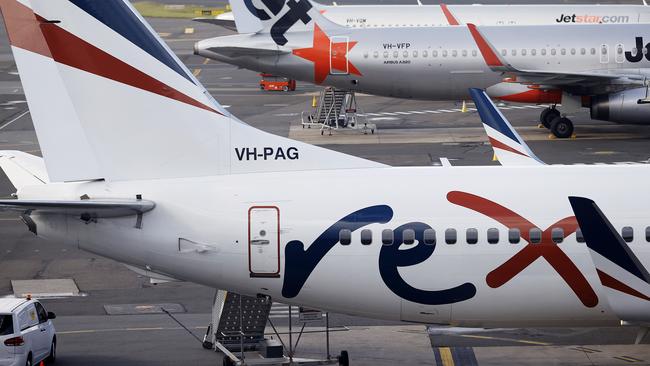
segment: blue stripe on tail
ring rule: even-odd
[[[99,1],[91,0],[71,0],[69,1],[118,33],[149,54],[194,84],[192,79],[178,63],[160,43],[150,31],[132,12],[128,5],[121,0],[103,0]]]
[[[589,199],[580,197],[568,197],[588,247],[616,264],[645,282],[650,283],[650,275],[634,254],[626,243],[599,208],[595,202]]]
[[[472,98],[475,104],[481,119],[484,123],[506,136],[518,144],[521,143],[507,122],[505,121],[500,113],[482,89],[471,88],[469,90]]]

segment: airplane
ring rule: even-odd
[[[641,24],[604,24],[508,26],[476,26],[472,24],[446,27],[349,28],[338,25],[325,18],[309,0],[299,0],[297,5],[278,7],[264,12],[264,29],[258,32],[218,37],[200,41],[194,46],[196,54],[249,69],[334,87],[384,96],[430,100],[456,100],[468,98],[468,88],[487,89],[489,95],[504,101],[552,105],[540,114],[540,123],[558,137],[567,138],[573,135],[574,127],[569,115],[589,108],[591,118],[619,123],[644,124],[649,122],[648,76],[650,63],[648,26]],[[233,9],[238,16],[237,6],[241,1],[233,1]],[[561,103],[563,111],[556,108]]]
[[[420,3],[416,4],[374,5],[326,5],[314,2],[314,6],[329,20],[342,26],[353,28],[418,27],[444,26],[471,23],[478,25],[541,25],[564,24],[621,24],[650,23],[650,8],[645,4],[599,4],[595,5],[572,4],[451,4],[424,5]],[[243,12],[238,9],[238,17],[235,17],[233,12],[227,12],[211,18],[207,17],[196,18],[193,20],[222,26],[240,33],[253,33],[261,30],[263,26],[259,18],[254,15],[263,10],[266,3],[273,3],[268,0],[255,4],[253,0],[231,1],[231,8],[247,9]]]
[[[0,0],[0,8],[44,158],[17,151],[0,151],[0,166],[16,188],[14,199],[0,200],[0,208],[18,214],[30,231],[47,240],[64,243],[159,275],[252,296],[267,296],[284,303],[373,318],[468,327],[593,326],[619,325],[621,319],[608,303],[587,248],[576,241],[577,223],[566,197],[578,195],[592,197],[608,209],[615,225],[644,230],[650,198],[645,193],[650,169],[637,166],[393,167],[266,133],[247,125],[220,106],[127,1],[55,0]],[[631,247],[642,263],[650,262],[650,251],[643,235],[636,235]],[[313,191],[315,182],[337,194]],[[620,190],[616,181],[626,181],[626,190]],[[364,186],[363,190],[349,191],[350,186]]]

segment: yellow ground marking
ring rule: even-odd
[[[442,364],[442,366],[454,366],[453,355],[452,357],[451,349],[448,347],[440,347],[439,350],[441,358]]]
[[[193,75],[196,77],[198,77],[202,70],[203,69],[197,69],[199,68],[195,69],[194,68]]]
[[[643,360],[638,359],[628,356],[619,356],[613,358],[618,359],[626,361],[631,363],[636,362],[643,362]]]
[[[207,65],[209,63],[210,59],[206,58],[203,63],[203,65]]]
[[[497,337],[486,336],[476,335],[459,335],[462,337],[479,339],[496,340],[506,341],[527,344],[540,345],[545,346],[549,346],[553,344],[551,343],[535,341],[523,340],[507,338]]]

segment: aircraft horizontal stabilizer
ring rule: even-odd
[[[229,19],[209,18],[199,17],[201,18],[195,18],[192,20],[196,22],[210,24],[220,26],[230,30],[237,31],[236,25],[234,20],[233,19]]]
[[[41,157],[36,156],[19,151],[0,151],[0,166],[11,182],[17,189],[27,186],[40,185],[48,183],[49,181],[44,161]]]
[[[33,213],[44,214],[56,214],[70,216],[78,216],[84,219],[124,217],[139,215],[145,213],[154,209],[155,203],[147,200],[129,199],[90,199],[74,201],[6,199],[0,201],[0,211],[11,211],[28,215]]]

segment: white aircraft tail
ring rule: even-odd
[[[277,45],[283,46],[289,42],[289,32],[312,31],[316,26],[321,30],[339,30],[344,31],[346,28],[331,21],[322,15],[323,7],[309,0],[260,0],[258,4],[254,4],[253,0],[230,0],[238,30],[240,22],[243,24],[253,24],[256,20],[261,26],[257,33],[268,33]]]
[[[339,168],[375,167],[382,165],[262,132],[239,121],[218,104],[126,0],[0,0],[1,9],[49,176],[50,181],[126,180],[191,177],[238,173]]]
[[[544,162],[535,155],[525,142],[483,90],[473,88],[469,90],[471,96],[474,101],[490,143],[499,162],[503,165],[511,166],[516,165],[544,165]]]

